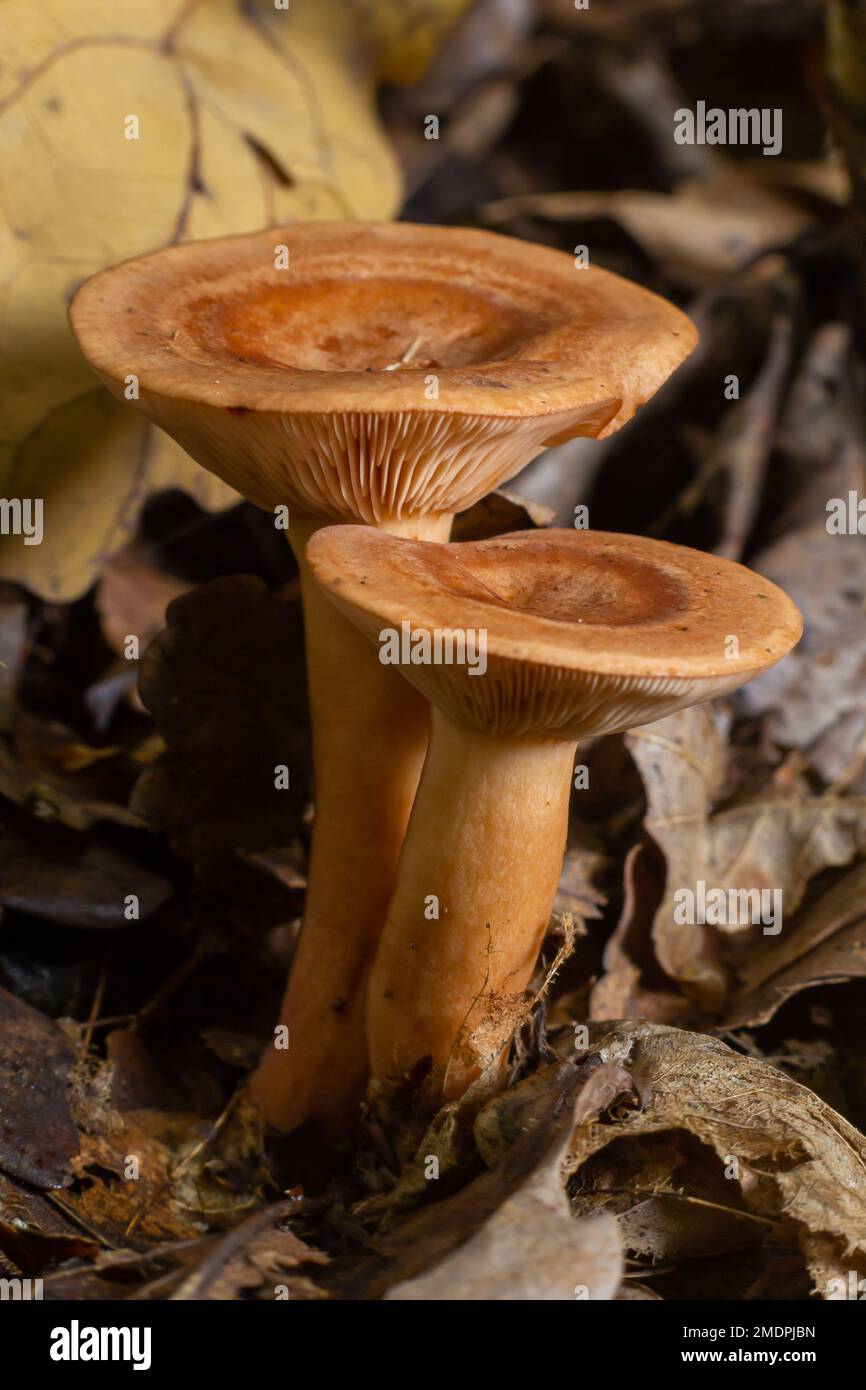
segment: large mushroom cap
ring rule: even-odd
[[[310,539],[306,553],[313,572],[336,604],[377,644],[390,632],[400,634],[409,662],[400,671],[436,705],[461,722],[493,732],[571,738],[626,729],[733,690],[785,655],[802,635],[802,618],[795,604],[776,585],[736,563],[684,547],[628,535],[564,529],[515,533],[486,541],[440,545],[398,539],[354,526],[324,529]],[[483,633],[486,672],[447,658],[478,652]],[[422,634],[428,634],[427,652],[440,655],[440,664],[414,664],[410,653],[425,654]],[[475,646],[462,648],[456,637],[472,633]]]
[[[411,514],[460,511],[523,466],[545,445],[576,435],[603,436],[622,426],[695,346],[696,330],[682,312],[646,290],[599,268],[580,268],[564,253],[487,232],[404,224],[297,224],[244,236],[174,246],[100,272],[80,287],[70,310],[72,326],[89,363],[118,396],[132,374],[138,379],[141,406],[196,458],[250,499],[268,508],[288,502],[323,516],[381,522]]]

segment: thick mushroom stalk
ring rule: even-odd
[[[601,437],[620,428],[694,347],[696,332],[686,316],[656,296],[598,268],[577,268],[569,255],[490,233],[402,224],[316,223],[173,247],[104,271],[80,287],[69,314],[87,360],[119,399],[131,399],[202,464],[254,503],[272,512],[289,510],[296,554],[306,528],[327,522],[356,522],[409,536],[446,539],[445,520],[512,477],[544,447],[578,435]],[[313,1118],[333,1134],[348,1124],[365,1066],[361,997],[394,874],[395,856],[424,741],[419,704],[383,673],[310,590],[302,565],[318,805],[301,942],[281,1017],[290,1032],[288,1050],[268,1049],[252,1084],[268,1121],[283,1130]]]
[[[561,871],[566,841],[574,741],[521,740],[484,733],[435,710],[429,752],[413,812],[413,829],[405,844],[397,884],[370,983],[370,1046],[373,1075],[381,1079],[399,1076],[428,1056],[441,1081],[440,1098],[447,1101],[463,1093],[499,1043],[538,959]]]
[[[316,815],[303,924],[277,1024],[288,1031],[288,1047],[267,1047],[251,1080],[251,1093],[273,1127],[286,1132],[305,1122],[316,1122],[325,1138],[336,1137],[350,1126],[369,1076],[364,1017],[367,979],[394,885],[397,865],[430,734],[429,703],[392,668],[384,665],[354,626],[331,604],[311,576],[304,555],[305,540],[317,527],[311,518],[303,525],[293,523],[291,538],[300,569],[305,619],[307,675],[312,723],[316,794]],[[447,539],[451,517],[421,519],[412,529],[416,535]]]
[[[505,1054],[547,926],[564,852],[574,743],[581,737],[626,729],[733,690],[782,657],[800,637],[802,622],[794,603],[772,583],[729,561],[666,543],[613,534],[567,531],[520,533],[485,542],[430,546],[338,527],[313,536],[306,553],[313,573],[337,604],[374,642],[388,628],[407,622],[415,636],[407,651],[431,656],[400,668],[435,706],[434,730],[401,856],[395,888],[369,985],[368,1034],[374,1079],[385,1089],[429,1067],[422,1101],[431,1107],[460,1095],[481,1072],[494,1075]],[[486,666],[447,662],[442,633],[464,632],[464,653],[484,638]]]

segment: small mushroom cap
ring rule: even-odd
[[[666,301],[610,272],[579,267],[564,253],[488,232],[410,224],[314,223],[171,247],[100,272],[81,286],[70,308],[71,323],[85,356],[104,382],[121,398],[130,374],[139,380],[139,405],[198,461],[263,508],[288,503],[320,516],[385,524],[409,515],[460,511],[518,471],[546,445],[577,435],[602,437],[623,425],[692,350],[697,334],[689,319]]]
[[[406,540],[351,525],[320,530],[307,544],[307,557],[316,578],[340,609],[384,652],[396,653],[394,633],[401,638],[401,672],[435,705],[461,723],[497,734],[570,739],[627,729],[734,690],[785,655],[802,636],[802,618],[795,604],[777,586],[739,564],[682,546],[616,533],[560,529],[521,532],[479,542],[436,544]],[[476,659],[483,640],[486,671]]]

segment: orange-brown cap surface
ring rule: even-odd
[[[321,516],[386,524],[410,514],[460,511],[525,465],[543,446],[579,434],[602,437],[623,425],[690,352],[697,338],[692,322],[666,301],[608,271],[579,267],[564,253],[487,232],[406,224],[314,223],[164,249],[99,273],[80,287],[70,310],[72,326],[87,359],[109,388],[121,396],[130,375],[138,378],[140,406],[200,462],[263,507],[289,503]]]
[[[802,635],[802,618],[795,604],[776,585],[736,563],[684,547],[628,535],[565,529],[523,532],[484,541],[441,545],[405,540],[353,526],[323,529],[310,539],[306,554],[314,575],[340,609],[376,643],[388,632],[399,633],[408,662],[399,669],[437,706],[459,721],[494,733],[572,738],[625,729],[734,690],[786,654]],[[479,652],[482,633],[485,662],[448,661],[448,653]],[[454,638],[473,633],[471,650]],[[442,660],[426,664],[422,657],[438,652]]]

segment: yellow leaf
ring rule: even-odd
[[[235,496],[141,418],[134,405],[117,405],[96,387],[65,322],[67,302],[81,280],[106,265],[176,241],[242,232],[293,219],[388,218],[399,206],[400,184],[396,163],[382,131],[375,105],[373,50],[382,72],[416,73],[466,1],[293,0],[285,10],[266,0],[175,0],[0,0],[0,146],[4,153],[0,201],[0,496],[44,500],[43,542],[27,546],[22,535],[1,538],[0,574],[54,600],[72,600],[92,585],[104,561],[134,533],[140,507],[154,490],[182,487],[207,508],[225,507]]]
[[[355,0],[360,10],[366,13],[366,23],[375,49],[377,72],[384,81],[405,85],[417,81],[423,74],[439,46],[448,36],[462,14],[469,6],[470,0]]]

